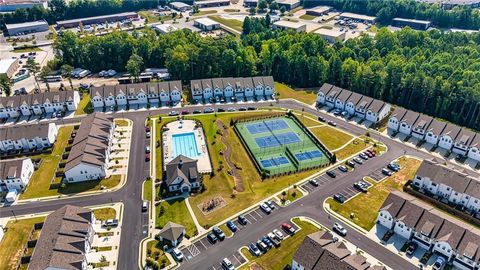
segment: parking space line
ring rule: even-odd
[[[257,219],[250,213],[248,213],[248,214],[251,218],[255,220],[256,223]]]
[[[258,210],[253,211],[254,214],[255,212],[256,216],[257,214],[259,218],[263,218],[263,216],[256,211]]]
[[[206,238],[202,238],[199,242],[203,245],[206,250],[207,248],[206,246],[202,241]]]
[[[233,256],[235,259],[239,264],[240,266],[241,262],[240,261],[236,256],[234,252]]]

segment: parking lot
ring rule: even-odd
[[[337,193],[340,194],[346,198],[346,200],[348,200],[353,197],[362,192],[360,190],[356,188],[352,185],[352,186],[346,188],[340,192]],[[371,184],[363,180],[360,180],[360,182],[363,182],[369,189],[372,185]]]
[[[372,172],[369,176],[371,178],[376,182],[380,182],[382,180],[387,177],[382,171],[383,168],[380,168]]]
[[[302,185],[301,187],[309,192],[312,192],[319,187],[327,185],[335,180],[335,178],[333,178],[325,174],[323,174],[319,176],[315,178],[314,178],[317,182],[319,186],[317,187],[308,182]],[[342,173],[337,169],[335,169],[335,172]]]
[[[201,238],[185,248],[181,250],[184,255],[186,262],[191,260],[202,252],[216,245],[210,242],[205,235],[205,236]],[[238,231],[242,231],[252,224],[254,224],[260,221],[268,215],[264,211],[259,208],[257,208],[247,213],[243,214],[246,219],[247,223],[246,225],[240,224],[237,219],[231,221],[237,226]],[[231,260],[233,264],[237,266],[235,261],[240,262],[240,258],[244,259],[241,255],[237,256],[239,260]],[[212,265],[211,269],[219,269],[220,263]],[[231,237],[227,237],[224,241],[230,241],[230,238],[235,238],[235,232]],[[275,208],[276,210],[281,206],[274,202]],[[270,215],[275,214],[275,210],[274,209]],[[236,255],[234,253],[232,256]]]

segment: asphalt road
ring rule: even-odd
[[[114,202],[123,202],[124,207],[121,238],[118,262],[118,269],[138,269],[139,245],[142,239],[148,235],[148,215],[141,212],[142,194],[142,183],[149,174],[149,168],[148,163],[144,162],[144,151],[146,143],[144,124],[146,118],[151,115],[166,114],[173,109],[151,109],[145,110],[112,113],[114,117],[131,119],[133,123],[133,128],[127,179],[126,185],[116,191],[87,196],[73,197],[15,205],[10,207],[0,208],[0,217],[16,216],[53,211],[67,204],[82,206],[90,206]],[[205,269],[232,253],[240,247],[255,240],[283,222],[295,216],[302,215],[312,217],[329,228],[333,222],[323,210],[322,203],[324,199],[350,186],[362,176],[366,175],[383,166],[388,162],[404,154],[409,154],[424,158],[433,158],[431,155],[407,146],[400,142],[371,133],[373,138],[387,145],[389,151],[380,158],[375,158],[359,168],[353,173],[340,177],[326,187],[315,190],[312,194],[301,199],[288,207],[280,209],[256,226],[238,233],[234,238],[219,244],[217,248],[213,248],[201,253],[190,262],[183,264],[182,269]],[[301,111],[303,109],[306,113],[323,116],[328,120],[337,121],[338,127],[355,135],[361,135],[366,133],[366,129],[323,113],[292,100],[281,100],[283,101],[268,103],[228,104],[210,105],[214,108],[245,107],[279,107]],[[397,255],[386,250],[370,239],[351,229],[348,234],[347,239],[368,253],[374,256],[394,269],[406,269],[415,268]],[[78,123],[83,117],[55,120],[59,124],[69,124]],[[178,111],[186,110],[190,112],[207,106],[200,105],[186,107],[179,109],[174,109]],[[478,173],[471,172],[472,176],[480,177]]]

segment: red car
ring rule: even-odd
[[[146,132],[150,132],[150,127],[148,126],[145,127]]]
[[[282,225],[282,229],[286,231],[286,232],[290,234],[294,234],[296,231],[291,225],[287,223],[283,223]]]
[[[148,161],[146,162],[150,161],[150,155],[148,154],[146,154],[145,159],[145,161]]]
[[[189,111],[185,110],[183,112],[182,110],[182,115],[185,115],[189,114]]]
[[[365,154],[370,158],[374,157],[374,156],[371,152],[367,151],[365,151],[364,154]]]

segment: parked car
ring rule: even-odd
[[[260,250],[260,251],[264,252],[268,251],[268,246],[260,240],[258,240],[256,244],[257,246]]]
[[[271,201],[266,201],[266,204],[273,210],[276,208],[274,203],[272,202],[274,201],[269,200]]]
[[[268,241],[269,239],[273,245],[273,246],[278,247],[282,244],[281,243],[272,232],[271,232],[267,234]]]
[[[145,126],[145,130],[146,132],[150,132],[151,130],[150,126]]]
[[[176,111],[171,111],[171,113],[170,111],[168,115],[171,116],[176,116],[180,114]]]
[[[259,248],[253,243],[251,243],[250,245],[249,243],[249,247],[248,245],[250,251],[252,254],[252,255],[256,256],[260,256],[261,254],[261,252]]]
[[[143,201],[142,206],[142,212],[147,212],[148,210],[148,202],[147,201]]]
[[[334,200],[342,204],[346,201],[346,199],[343,195],[339,194],[335,194],[333,197]]]
[[[194,109],[193,114],[199,114],[202,112],[199,110],[195,110]]]
[[[334,178],[336,177],[336,173],[334,171],[330,170],[331,171],[327,171],[326,174],[331,177]]]
[[[362,159],[361,159],[357,157],[353,158],[353,160],[358,164],[363,164],[363,163]]]
[[[388,169],[389,169],[396,172],[400,170],[401,169],[400,165],[394,162],[392,162],[387,165]]]
[[[216,237],[217,236],[220,241],[223,241],[225,239],[225,235],[224,233],[219,227],[215,226],[212,229],[212,230]]]
[[[343,236],[346,236],[347,235],[347,231],[343,226],[336,222],[335,222],[333,226],[333,230],[339,234]]]
[[[145,156],[145,160],[146,162],[150,161],[150,154],[147,153]]]
[[[365,160],[368,160],[369,159],[367,155],[363,153],[361,153],[360,152],[359,157]]]
[[[348,116],[348,112],[346,111],[342,111],[344,112],[341,112],[340,116],[344,117]]]
[[[271,209],[267,204],[263,203],[262,204],[261,202],[260,207],[265,213],[270,214],[272,210]]]
[[[150,152],[150,146],[146,146],[145,151],[148,155]]]
[[[223,108],[219,108],[218,107],[217,112],[225,112],[225,109]]]
[[[289,234],[295,234],[296,231],[295,228],[288,223],[283,223],[282,225],[282,229],[288,233]]]
[[[178,261],[182,261],[184,256],[183,257],[183,253],[177,248],[173,248],[172,250],[172,254],[174,258]]]
[[[393,172],[386,168],[383,168],[382,171],[383,174],[389,176],[393,175]]]
[[[210,243],[215,244],[218,240],[214,233],[212,232],[211,232],[207,235],[207,239],[208,239]]]
[[[366,151],[363,153],[369,157],[367,158],[373,158],[374,156],[371,152],[367,151]]]
[[[368,184],[366,184],[366,183],[362,181],[358,181],[353,184],[354,187],[362,192],[367,192],[368,188]]]
[[[273,233],[278,240],[282,241],[284,238],[284,236],[282,232],[277,229],[275,229],[274,228]]]
[[[334,113],[335,116],[339,116],[341,114],[341,110],[339,109],[335,109],[333,113]]]
[[[189,111],[185,110],[183,110],[181,114],[184,115],[190,114],[189,113]]]
[[[246,220],[245,216],[241,215],[239,216],[238,217],[238,222],[243,225],[247,225],[247,218]]]
[[[442,267],[444,267],[446,263],[446,259],[444,257],[438,256],[436,260],[433,265],[433,270],[439,270],[444,268]]]
[[[332,121],[328,121],[328,124],[332,126],[337,126],[336,122]]]
[[[118,220],[116,219],[109,219],[105,220],[102,224],[102,226],[107,227],[117,227],[118,225]]]
[[[248,110],[244,107],[241,107],[240,106],[239,111],[245,111]]]
[[[319,185],[318,182],[314,179],[310,179],[309,182],[310,184],[316,187],[320,186]]]
[[[226,225],[232,232],[236,232],[237,231],[237,227],[232,221],[228,221],[226,224]]]
[[[346,161],[346,164],[351,167],[354,168],[355,167],[355,163],[350,160]]]
[[[414,242],[410,242],[407,248],[406,253],[408,256],[412,256],[417,248],[418,246],[418,244]]]
[[[263,238],[261,239],[263,243],[265,243],[269,249],[273,247],[273,243],[267,238],[269,237],[263,236]]]
[[[204,109],[204,113],[213,113],[214,111],[214,109],[210,107]]]
[[[237,110],[236,109],[232,107],[230,107],[226,110],[229,112],[233,112]]]
[[[248,107],[247,110],[256,110],[256,108],[254,107]]]
[[[316,119],[318,119],[318,121],[324,122],[327,120],[322,116],[320,116]]]
[[[234,270],[235,268],[233,264],[232,264],[228,258],[224,258],[222,261],[222,267],[226,269],[227,270]]]
[[[346,166],[342,165],[338,167],[339,170],[343,172],[348,172],[348,168]]]

